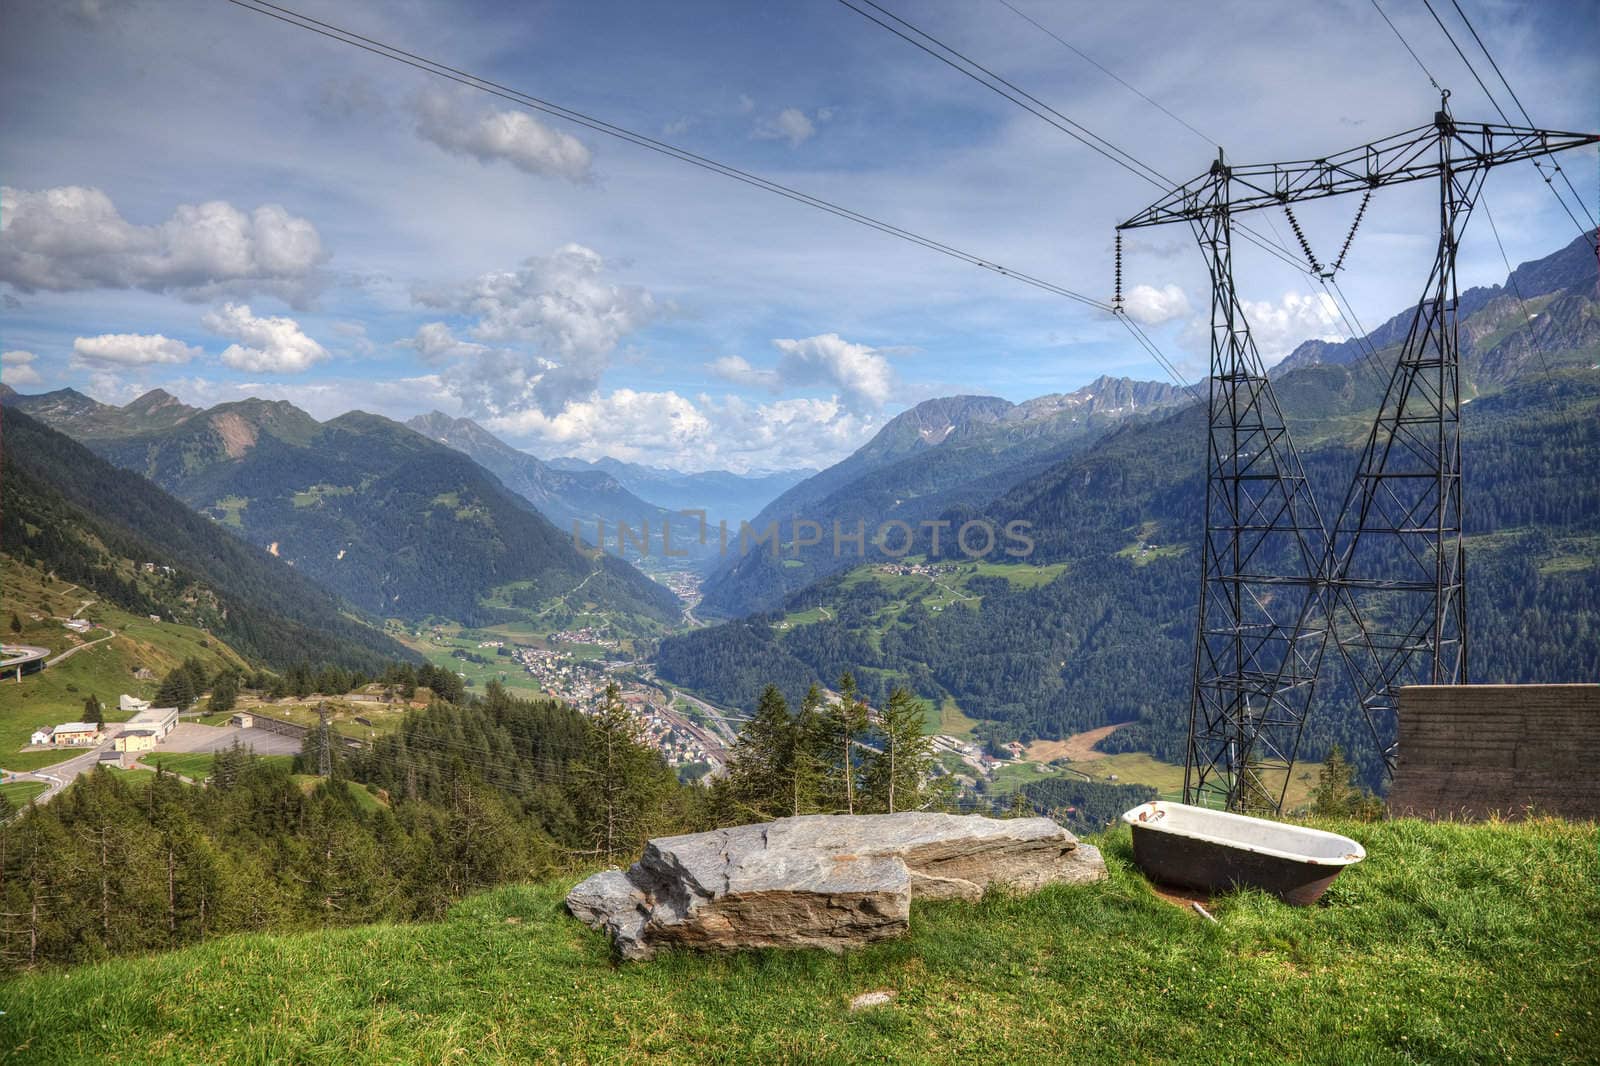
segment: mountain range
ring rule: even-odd
[[[698,522],[674,510],[642,500],[604,468],[565,468],[539,459],[509,445],[470,419],[455,418],[436,411],[408,419],[405,426],[464,454],[495,475],[508,488],[530,502],[563,531],[579,530],[577,536],[596,546],[603,537],[607,549],[641,565],[667,565],[666,546],[674,553],[682,552],[685,566],[705,559],[711,549],[700,543]],[[619,523],[648,542],[645,553],[639,551],[634,541],[621,535]],[[671,525],[670,539],[663,539],[662,528]]]
[[[3,475],[0,479],[0,540],[6,553],[26,565],[35,565],[138,614],[153,613],[210,630],[244,653],[282,671],[300,661],[329,662],[349,668],[374,669],[386,662],[414,658],[414,654],[353,614],[347,605],[285,562],[241,540],[143,478],[115,468],[73,440],[14,408],[6,409],[3,427]]]
[[[873,438],[846,459],[800,482],[763,508],[749,524],[759,532],[776,523],[783,543],[776,559],[770,550],[734,551],[706,581],[704,610],[725,617],[774,608],[788,594],[868,557],[893,557],[869,538],[887,521],[905,522],[913,536],[909,543],[889,545],[895,555],[919,554],[930,549],[932,533],[919,525],[955,507],[980,505],[1008,487],[1053,465],[1121,423],[1151,416],[1193,399],[1178,386],[1103,376],[1073,393],[1047,395],[1018,404],[997,397],[960,396],[928,400],[890,420]],[[790,544],[794,520],[812,521],[821,531],[820,542],[808,547]],[[834,550],[834,528],[847,535],[861,527],[869,539],[862,549]]]
[[[582,586],[581,603],[644,623],[663,624],[676,618],[678,601],[670,592],[616,557],[592,555],[471,458],[387,418],[356,411],[322,423],[285,401],[243,400],[197,412],[148,395],[117,409],[67,390],[32,397],[9,395],[6,405],[52,422],[115,465],[148,478],[232,532],[261,547],[369,615],[419,621],[436,616],[474,624],[563,597]]]
[[[1051,737],[1133,720],[1105,743],[1182,762],[1204,495],[1205,412],[1198,405],[1169,405],[1144,418],[1125,418],[1051,454],[1002,447],[969,462],[949,442],[1003,432],[1008,406],[991,398],[959,397],[923,406],[896,419],[866,448],[796,489],[764,512],[777,517],[789,506],[858,517],[871,526],[894,516],[929,516],[945,522],[1029,523],[1033,549],[1024,561],[984,569],[955,558],[944,575],[901,574],[880,555],[824,563],[752,553],[707,581],[707,604],[736,620],[663,640],[656,665],[660,676],[736,707],[752,707],[764,683],[776,682],[795,698],[813,681],[832,682],[848,669],[875,699],[897,683],[979,720],[978,735],[993,742]],[[1505,285],[1471,290],[1461,318],[1470,400],[1463,412],[1471,627],[1477,638],[1472,678],[1479,681],[1581,681],[1600,675],[1600,310],[1594,253],[1579,243],[1517,270]],[[1303,345],[1272,375],[1316,493],[1336,505],[1352,475],[1408,317],[1402,313],[1358,345]],[[1330,659],[1318,716],[1306,733],[1309,758],[1343,745],[1373,785],[1383,776],[1350,691]]]
[[[572,457],[560,457],[549,460],[549,466],[568,471],[598,471],[609,475],[634,494],[669,511],[704,510],[711,525],[725,519],[736,528],[739,521],[756,513],[778,494],[815,473],[816,469],[803,467],[782,471],[761,471],[739,474],[724,470],[688,472],[624,461],[608,457],[591,462]]]

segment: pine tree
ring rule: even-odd
[[[610,858],[632,850],[648,835],[650,821],[673,780],[658,753],[640,744],[638,723],[623,704],[619,688],[614,681],[608,683],[599,709],[586,719],[586,753],[574,770],[582,785],[580,792],[595,853]]]
[[[840,700],[827,709],[828,739],[832,754],[830,776],[836,801],[841,800],[846,813],[855,814],[857,763],[855,747],[867,730],[867,707],[859,696],[853,675],[846,671],[839,682]]]
[[[208,709],[213,714],[226,713],[236,705],[238,690],[238,676],[230,670],[223,670],[211,682],[211,693]]]
[[[793,816],[816,812],[819,808],[825,770],[824,749],[828,742],[828,723],[823,713],[825,698],[820,686],[813,682],[804,697],[793,725],[791,749],[784,770],[786,780],[787,812]]]
[[[925,706],[905,689],[896,687],[879,714],[873,730],[877,751],[868,758],[864,778],[864,800],[874,808],[890,813],[919,807],[923,799],[924,783],[933,765],[933,740],[924,733]]]
[[[1348,761],[1339,746],[1335,745],[1329,752],[1312,794],[1312,812],[1318,815],[1333,817],[1353,817],[1370,821],[1383,815],[1383,802],[1359,786],[1359,769]]]
[[[769,684],[762,693],[756,712],[741,730],[733,751],[729,771],[731,797],[742,813],[763,820],[776,816],[785,810],[789,780],[786,770],[794,755],[796,726],[784,697],[777,687]]]
[[[10,629],[13,634],[21,634],[23,627],[21,621],[17,613],[13,612],[10,618]]]
[[[105,716],[103,706],[96,695],[90,694],[84,699],[84,720],[92,723],[103,730],[105,726]]]

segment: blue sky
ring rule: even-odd
[[[1166,378],[1107,316],[677,162],[482,96],[218,1],[14,3],[0,48],[4,201],[0,247],[4,379],[25,393],[68,385],[117,403],[158,385],[197,405],[256,395],[292,399],[323,419],[355,407],[402,418],[434,407],[474,417],[535,454],[611,455],[684,468],[818,466],[842,457],[896,412],[923,398],[965,391],[1021,399],[1080,387],[1101,373]],[[297,1],[297,9],[752,171],[1099,298],[1109,296],[1112,224],[1156,199],[1157,191],[836,2],[431,4]],[[1014,0],[1015,5],[1223,144],[1236,161],[1310,157],[1429,121],[1437,96],[1367,0],[1304,5],[1261,3],[1088,5]],[[1204,171],[1215,149],[994,1],[898,3],[886,5],[1167,174],[1183,180]],[[1600,3],[1462,3],[1535,120],[1551,128],[1600,130]],[[1433,253],[1434,190],[1414,185],[1374,199],[1341,284],[1369,328],[1413,298]],[[1151,332],[1191,378],[1204,372],[1205,276],[1187,232],[1131,237],[1126,275]],[[1264,353],[1274,359],[1307,337],[1342,335],[1342,325],[1295,271],[1245,248],[1237,275]],[[1514,264],[1564,246],[1575,231],[1531,166],[1493,173],[1486,193]],[[1419,0],[1382,0],[1465,119],[1494,114]],[[1335,254],[1355,204],[1334,200],[1299,213],[1324,260]],[[1506,272],[1481,220],[1462,253],[1463,283],[1494,283]],[[1563,161],[1594,211],[1599,165],[1589,151]]]

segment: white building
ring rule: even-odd
[[[179,712],[175,707],[163,708],[147,706],[139,711],[125,723],[129,729],[150,729],[158,741],[170,733],[178,722]]]
[[[51,743],[54,731],[53,728],[48,727],[33,731],[29,744],[36,745],[45,745]]]
[[[122,694],[119,699],[120,710],[126,712],[139,712],[151,708],[151,702],[128,694]]]

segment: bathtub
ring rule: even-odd
[[[1124,813],[1121,820],[1131,826],[1135,861],[1148,877],[1160,883],[1205,891],[1220,891],[1236,887],[1256,887],[1298,907],[1316,902],[1340,871],[1366,857],[1362,846],[1349,838],[1331,833],[1269,820],[1166,801],[1145,803]]]

